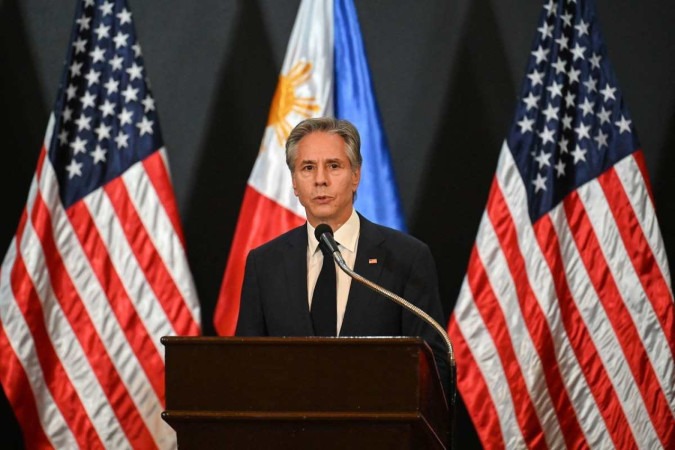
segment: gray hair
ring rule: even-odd
[[[353,172],[361,168],[362,158],[360,151],[360,137],[357,129],[348,120],[340,120],[330,117],[321,117],[319,118],[311,118],[301,121],[291,132],[286,142],[286,162],[292,174],[294,171],[297,154],[297,147],[300,141],[309,134],[316,132],[321,132],[338,135],[342,138],[346,145],[346,152]]]

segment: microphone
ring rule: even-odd
[[[331,228],[328,224],[322,223],[316,227],[315,232],[315,237],[319,242],[322,249],[333,255],[337,254],[341,256],[338,246],[333,237],[333,232]]]
[[[450,408],[454,418],[454,410],[456,394],[456,388],[455,384],[456,374],[456,365],[453,346],[446,332],[443,327],[424,311],[415,305],[406,300],[358,274],[348,267],[333,237],[333,232],[331,228],[328,224],[322,223],[315,228],[315,235],[322,249],[332,254],[335,261],[342,270],[353,279],[396,303],[417,316],[429,324],[441,336],[447,347],[450,376]]]

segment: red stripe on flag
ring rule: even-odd
[[[122,178],[118,178],[109,182],[104,188],[109,198],[132,250],[144,275],[175,330],[178,335],[200,335],[200,329],[198,325],[188,313],[189,309],[176,284],[143,224],[123,182]]]
[[[43,310],[37,293],[31,281],[21,257],[18,254],[12,271],[11,282],[17,303],[30,329],[32,339],[35,344],[35,351],[44,375],[45,382],[65,421],[82,448],[87,448],[91,447],[100,448],[104,447],[76,391],[55,350],[44,322]]]
[[[545,435],[532,400],[511,341],[505,317],[490,283],[484,267],[474,245],[467,270],[467,280],[474,298],[474,302],[481,316],[496,347],[508,383],[518,422],[526,442],[531,444],[535,447],[539,446],[546,447]]]
[[[585,267],[617,337],[658,436],[667,449],[675,443],[672,424],[675,420],[646,352],[639,334],[608,266],[599,243],[586,212],[577,192],[572,192],[563,202],[564,207],[573,236]]]
[[[46,147],[42,146],[40,153],[38,157],[37,165],[36,169],[35,174],[38,179],[40,179],[42,171],[43,166],[46,158],[47,152]]]
[[[495,230],[513,278],[520,308],[537,351],[542,365],[545,369],[544,376],[567,446],[571,448],[580,448],[588,446],[565,387],[556,357],[556,353],[552,335],[544,314],[540,307],[527,276],[525,261],[519,247],[517,230],[496,179],[494,179],[486,210]]]
[[[24,368],[10,344],[0,319],[0,353],[4,358],[0,367],[0,381],[3,386],[8,400],[21,427],[26,448],[53,448],[50,443],[41,425],[35,397]],[[22,235],[27,218],[25,208],[21,216],[17,234],[17,246],[19,242],[18,238]],[[11,276],[11,274],[4,273],[5,276]]]
[[[89,316],[65,267],[58,248],[55,242],[51,222],[50,213],[40,194],[38,194],[31,219],[42,244],[46,263],[55,295],[80,343],[93,371],[96,375],[121,426],[133,447],[138,448],[156,448],[154,440],[128,392]]]
[[[456,323],[454,314],[449,323],[449,334],[453,343],[456,359],[458,363],[457,384],[465,404],[470,405],[467,409],[477,430],[482,431],[479,435],[484,448],[500,450],[505,448],[504,438],[498,418],[499,416],[482,373],[471,352],[469,346]]]
[[[41,426],[35,398],[26,373],[24,369],[9,343],[8,339],[0,321],[0,352],[3,356],[3,360],[0,366],[0,378],[8,400],[11,405],[17,420],[21,425],[23,433],[24,444],[26,448],[38,448],[42,449],[53,448]]]
[[[180,217],[173,191],[171,179],[161,151],[155,151],[142,162],[150,181],[156,192],[163,207],[173,226],[174,231],[180,240],[184,248],[186,247],[182,227],[180,221]]]
[[[35,353],[40,363],[45,382],[56,404],[68,426],[81,447],[93,446],[99,448],[103,448],[103,444],[81,401],[79,396],[62,364],[51,340],[44,321],[44,314],[41,302],[32,280],[29,275],[20,252],[20,245],[25,229],[26,222],[22,217],[22,225],[16,233],[16,256],[11,275],[11,286],[18,306],[29,328],[35,347]],[[38,195],[33,212],[40,208]],[[48,252],[48,246],[43,252]]]
[[[560,248],[559,240],[549,215],[545,215],[538,220],[534,227],[536,236],[551,272],[565,330],[590,390],[604,420],[607,429],[615,446],[626,449],[638,447],[630,428],[629,424],[617,395],[587,328],[576,305],[568,284]]]
[[[295,227],[302,225],[306,220],[298,216],[272,200],[262,195],[249,185],[247,185],[236,229],[227,264],[223,282],[214,314],[214,327],[220,335],[227,336],[234,335],[238,319],[240,299],[245,267],[245,262],[249,251]]]
[[[111,260],[108,250],[100,236],[89,211],[83,202],[77,202],[70,207],[67,212],[73,229],[77,236],[87,257],[88,262],[100,283],[127,341],[131,347],[160,401],[164,404],[164,364],[162,356],[157,352],[156,347],[152,342],[154,338],[148,332],[138,314]]]
[[[673,297],[641,227],[638,219],[620,180],[615,170],[609,170],[597,178],[607,199],[621,237],[636,273],[660,323],[670,347],[671,359],[675,359],[675,312],[673,306]]]

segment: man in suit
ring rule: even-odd
[[[314,233],[315,228],[322,223],[328,224],[334,232],[334,237],[347,264],[359,274],[415,304],[442,325],[446,324],[440,303],[435,263],[427,245],[409,235],[373,223],[356,212],[353,205],[360,179],[361,156],[359,132],[349,122],[330,118],[318,118],[304,120],[294,128],[286,142],[286,160],[291,173],[294,192],[306,211],[307,223],[251,251],[247,259],[236,335],[241,336],[421,336],[433,350],[443,385],[447,392],[449,376],[445,344],[441,337],[426,323],[398,305],[351,279],[326,257],[327,273],[333,278],[328,283],[333,290],[332,294],[313,297],[315,290],[323,292],[323,277],[324,257]]]

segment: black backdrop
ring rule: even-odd
[[[429,244],[437,261],[445,311],[449,316],[460,286],[496,164],[500,145],[510,124],[542,3],[530,0],[356,0],[376,92],[390,146],[409,231]],[[156,100],[186,237],[190,263],[202,305],[204,334],[213,335],[212,316],[244,189],[255,158],[299,0],[129,0]],[[0,0],[0,97],[5,119],[0,120],[0,141],[3,171],[0,181],[0,253],[4,254],[14,233],[26,196],[61,74],[75,7],[75,0]],[[675,4],[670,0],[597,0],[600,22],[613,65],[646,155],[667,253],[675,256],[675,202],[671,197],[675,187],[675,130],[673,126],[675,99]],[[21,438],[5,397],[0,394],[0,422],[10,424],[12,432],[0,439],[0,446],[20,447]],[[457,441],[461,449],[480,447],[474,432],[462,410]]]

